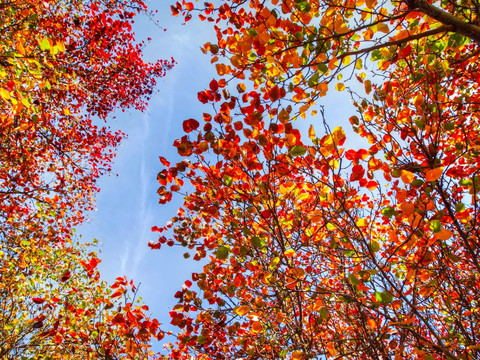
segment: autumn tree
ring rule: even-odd
[[[99,175],[108,171],[116,147],[123,135],[91,123],[94,118],[105,119],[114,109],[132,107],[143,109],[156,81],[173,63],[162,61],[147,63],[142,60],[142,43],[136,43],[132,29],[133,18],[138,14],[149,14],[143,1],[100,0],[86,1],[28,1],[5,1],[0,6],[1,17],[0,32],[0,129],[1,133],[0,158],[0,176],[1,182],[0,201],[2,229],[17,229],[22,232],[22,227],[35,220],[38,204],[51,207],[53,216],[41,231],[50,231],[52,237],[61,237],[69,232],[70,227],[81,222],[83,210],[90,209],[92,196],[97,190],[95,182]]]
[[[0,359],[143,359],[152,358],[151,342],[152,338],[161,339],[163,334],[156,319],[149,319],[146,315],[147,307],[138,302],[135,286],[120,276],[111,287],[101,280],[97,267],[100,262],[91,245],[77,243],[67,240],[61,243],[38,243],[34,241],[23,240],[20,244],[2,250],[0,261],[2,280],[0,287]]]
[[[479,355],[478,289],[480,237],[478,230],[479,153],[478,84],[478,3],[472,2],[382,1],[284,1],[256,2],[227,1],[198,10],[201,19],[214,22],[218,40],[203,47],[212,54],[219,77],[198,95],[201,102],[214,104],[214,113],[204,113],[201,122],[191,118],[182,124],[187,134],[175,142],[179,154],[187,158],[173,166],[162,158],[165,169],[158,174],[160,203],[168,201],[174,192],[182,192],[185,202],[168,226],[153,229],[162,234],[152,248],[177,243],[191,249],[185,256],[206,262],[201,273],[194,273],[175,297],[180,301],[170,314],[179,331],[176,343],[171,345],[171,359],[227,359],[476,359]],[[349,90],[358,112],[349,118],[352,129],[365,140],[363,148],[351,146],[343,129],[316,110],[332,84],[340,91],[357,81],[366,89],[359,94]],[[197,10],[192,2],[173,5],[174,13],[189,17]],[[306,135],[296,128],[302,117],[313,123]]]
[[[131,300],[118,301],[129,286],[123,278],[113,285],[120,293],[99,280],[96,264],[100,261],[87,249],[83,250],[73,243],[73,228],[84,221],[85,211],[92,210],[97,178],[108,171],[123,134],[112,130],[102,124],[115,109],[137,108],[142,111],[154,88],[156,79],[172,66],[172,61],[145,62],[142,58],[144,42],[136,42],[132,26],[135,15],[152,16],[142,0],[70,0],[66,1],[12,0],[0,2],[0,335],[0,359],[44,359],[145,358],[149,355],[147,346],[151,337],[161,338],[158,322],[145,318],[144,309],[132,304]]]

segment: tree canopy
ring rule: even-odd
[[[146,314],[148,307],[140,303],[136,297],[137,291],[132,282],[120,276],[112,286],[101,280],[97,266],[101,261],[93,250],[92,245],[75,243],[69,240],[60,243],[38,242],[34,239],[22,241],[18,246],[2,247],[0,262],[1,279],[0,294],[0,359],[141,359],[152,358],[150,346],[152,339],[163,339],[163,334],[156,319],[149,319]]]
[[[170,314],[179,331],[169,357],[176,359],[368,359],[476,359],[480,352],[478,292],[480,236],[478,199],[479,183],[478,55],[479,51],[478,3],[471,1],[380,1],[372,0],[310,1],[225,1],[196,9],[197,4],[183,1],[171,7],[173,12],[188,19],[195,14],[215,27],[217,40],[204,45],[203,50],[210,53],[219,75],[199,95],[200,102],[212,104],[213,110],[200,118],[183,121],[185,135],[174,144],[185,159],[173,165],[161,157],[164,169],[158,174],[160,203],[170,201],[173,192],[180,192],[186,200],[170,224],[152,229],[161,233],[153,248],[177,243],[191,250],[184,256],[205,262],[202,272],[193,274],[176,296],[179,302]],[[363,148],[353,147],[338,120],[325,118],[320,103],[331,87],[350,93],[357,112],[348,119],[353,130],[365,140]],[[299,130],[303,118],[313,123],[307,134]]]
[[[85,212],[92,209],[98,176],[108,172],[117,147],[123,136],[121,132],[113,132],[105,125],[99,125],[116,109],[136,108],[143,111],[158,78],[173,65],[173,60],[150,63],[142,59],[143,42],[136,42],[132,27],[133,19],[140,14],[151,16],[143,0],[70,0],[64,1],[12,0],[0,2],[0,347],[0,359],[96,359],[145,358],[149,356],[149,339],[163,337],[157,320],[150,320],[144,315],[147,308],[135,303],[126,291],[134,285],[121,277],[110,287],[100,280],[96,266],[100,261],[89,245],[78,245],[72,229],[84,221]]]
[[[0,5],[1,16],[0,95],[0,116],[2,137],[0,178],[2,186],[0,197],[2,223],[9,224],[5,229],[20,229],[35,217],[37,204],[53,207],[55,216],[66,218],[50,223],[50,227],[67,227],[66,231],[55,229],[56,237],[68,233],[68,227],[81,221],[80,211],[90,208],[90,200],[96,191],[95,180],[109,168],[114,149],[122,138],[122,133],[113,133],[106,127],[98,127],[91,122],[94,115],[103,119],[116,108],[135,107],[142,110],[156,80],[172,63],[162,61],[152,64],[144,62],[141,55],[142,43],[135,43],[131,23],[136,14],[147,11],[143,1],[31,1],[8,1]]]

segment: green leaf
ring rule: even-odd
[[[228,257],[230,253],[230,249],[228,247],[224,246],[219,246],[217,249],[216,254],[216,258],[219,259],[223,260],[227,258]]]
[[[323,63],[322,63],[318,65],[317,64],[317,69],[320,73],[324,74],[328,72],[328,70],[329,70],[327,65]]]
[[[226,186],[230,186],[232,183],[232,177],[228,175],[224,175],[223,179]]]
[[[391,218],[395,213],[395,211],[393,207],[387,207],[382,210],[382,215],[387,218]]]
[[[355,255],[355,250],[348,250],[346,251],[345,252],[345,256],[350,257],[354,257]]]
[[[329,316],[329,313],[327,308],[323,307],[321,307],[319,311],[319,313],[322,319],[327,320]]]
[[[311,9],[311,5],[306,1],[297,1],[295,2],[295,6],[298,10],[309,13]]]
[[[308,85],[309,87],[313,87],[317,85],[320,77],[318,73],[315,73],[314,75],[310,77],[308,81]]]
[[[371,59],[374,61],[378,60],[382,58],[382,55],[380,50],[375,50],[373,51],[372,51],[371,55]]]
[[[382,303],[387,304],[389,304],[393,299],[393,295],[387,291],[383,291],[381,294],[381,299]]]
[[[255,236],[253,237],[252,237],[250,241],[251,241],[252,245],[257,248],[261,248],[261,247],[265,246],[265,240],[259,237]]]
[[[250,36],[253,37],[257,36],[258,34],[256,30],[252,28],[249,28],[247,31]]]
[[[424,181],[420,179],[416,179],[411,183],[412,187],[418,188],[422,186],[424,183]]]
[[[300,145],[299,145],[292,147],[289,152],[290,155],[296,157],[296,156],[300,156],[304,155],[307,151],[307,148],[304,147]]]
[[[351,274],[349,274],[348,277],[351,283],[355,286],[359,285],[359,281],[356,277],[355,275]]]
[[[370,244],[370,248],[372,252],[378,252],[380,249],[380,244],[376,241],[371,241]]]

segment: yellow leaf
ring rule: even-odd
[[[349,56],[345,56],[342,60],[342,64],[346,66],[350,64],[351,60],[351,57]]]
[[[4,99],[8,100],[10,98],[10,94],[9,93],[6,89],[2,88],[0,88],[0,94]]]
[[[336,126],[332,132],[332,136],[333,136],[335,140],[335,144],[338,144],[341,140],[345,139],[345,132],[344,132],[342,127],[340,126],[337,127]]]
[[[300,194],[297,198],[297,201],[302,201],[311,197],[310,194],[305,192],[305,193]]]
[[[57,47],[59,51],[64,52],[66,51],[65,46],[63,42],[58,42],[56,43],[56,47]]]
[[[361,70],[363,66],[363,63],[361,58],[360,58],[356,60],[355,67],[356,69]]]
[[[315,134],[314,128],[313,125],[310,125],[308,132],[308,135],[311,140],[314,140],[316,135]]]
[[[438,167],[440,168],[430,169],[426,170],[426,174],[425,179],[427,181],[434,181],[438,179],[442,176],[443,171],[443,167]]]
[[[246,305],[242,306],[241,306],[234,309],[234,313],[235,313],[240,316],[243,316],[249,313],[250,311],[250,307]]]
[[[293,257],[297,254],[296,253],[293,249],[289,249],[285,251],[284,254],[287,257]]]
[[[342,83],[337,83],[336,86],[336,90],[341,91],[343,91],[345,89],[345,85]]]
[[[368,225],[367,220],[368,219],[362,218],[358,220],[357,220],[356,224],[358,227],[363,228],[367,226]]]

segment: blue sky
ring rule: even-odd
[[[162,167],[159,161],[159,155],[172,160],[180,159],[172,142],[182,135],[182,121],[200,115],[209,108],[197,101],[197,92],[206,87],[215,74],[209,58],[200,51],[200,46],[214,36],[213,29],[197,20],[182,26],[182,19],[171,16],[168,2],[161,2],[158,15],[161,26],[167,29],[166,33],[147,18],[137,18],[136,31],[138,40],[152,38],[145,50],[145,59],[150,60],[174,58],[178,63],[165,77],[158,80],[157,91],[151,99],[148,109],[143,113],[135,111],[118,112],[115,119],[109,119],[111,129],[120,129],[128,135],[118,150],[111,174],[100,179],[99,186],[101,190],[97,197],[97,211],[87,214],[90,220],[77,231],[86,242],[96,237],[102,244],[100,270],[104,279],[111,282],[117,277],[125,275],[140,284],[140,293],[155,318],[165,325],[161,328],[168,329],[169,319],[168,312],[176,302],[173,295],[200,265],[182,258],[185,249],[165,246],[160,250],[152,251],[146,244],[158,237],[149,230],[155,225],[163,226],[176,212],[181,203],[179,198],[167,205],[159,205],[157,191],[159,186],[156,177]]]
[[[136,31],[138,39],[152,38],[146,49],[145,55],[148,60],[175,58],[177,65],[158,81],[157,92],[152,98],[148,110],[143,113],[132,111],[117,114],[109,123],[112,129],[120,129],[129,136],[118,150],[111,176],[104,176],[99,182],[100,192],[97,196],[97,211],[88,214],[90,221],[77,230],[85,241],[95,238],[103,243],[100,268],[104,279],[111,282],[118,276],[126,276],[141,284],[140,295],[150,308],[151,314],[163,323],[162,329],[170,330],[168,312],[176,303],[173,296],[186,280],[191,278],[191,272],[200,270],[200,264],[183,258],[184,248],[162,246],[161,250],[151,251],[146,244],[157,237],[150,230],[153,225],[162,226],[175,214],[182,201],[177,197],[168,205],[158,205],[156,174],[162,169],[158,157],[163,156],[170,160],[180,159],[172,142],[182,135],[182,121],[189,118],[199,118],[209,107],[201,104],[197,99],[197,92],[206,88],[215,74],[215,67],[210,64],[210,57],[199,51],[202,44],[216,39],[211,24],[193,20],[186,25],[182,25],[182,19],[170,16],[169,1],[155,3],[159,5],[158,19],[167,32],[158,28],[149,19],[137,18]],[[345,93],[339,93],[334,90],[324,99],[327,105],[326,113],[333,127],[341,124],[348,130],[348,118],[353,112]],[[303,122],[300,127],[307,129],[310,122]],[[321,134],[320,122],[316,127],[317,135]]]

